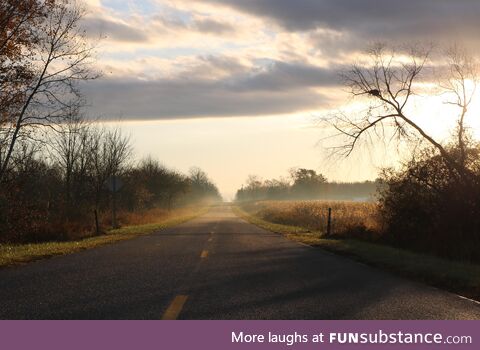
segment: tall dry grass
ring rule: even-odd
[[[125,211],[121,211],[118,215],[117,219],[120,226],[128,226],[137,225],[152,224],[156,223],[172,218],[191,214],[193,211],[198,210],[198,207],[183,207],[170,210],[159,208],[153,208],[148,210],[132,212]],[[105,226],[108,226],[111,221],[111,215],[105,215],[104,217],[105,221],[103,222]]]
[[[38,221],[36,233],[40,232],[41,239],[35,239],[35,235],[29,238],[28,242],[74,241],[92,237],[96,235],[95,220],[93,211],[90,216],[81,221],[61,221],[50,223]],[[198,211],[204,205],[198,205],[172,209],[170,210],[159,208],[154,208],[146,210],[132,212],[121,210],[117,213],[117,223],[119,227],[136,226],[151,224],[155,224],[180,217],[189,216]],[[109,211],[99,212],[99,228],[101,233],[107,233],[112,227],[112,213]]]
[[[328,201],[263,201],[243,204],[242,208],[248,212],[266,221],[278,224],[301,227],[308,230],[325,234],[327,229],[328,208],[332,208],[332,235],[340,237],[351,237],[363,239],[374,240],[379,239],[382,234],[382,227],[377,203],[367,202]]]

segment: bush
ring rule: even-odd
[[[386,186],[381,195],[380,209],[386,228],[388,241],[392,244],[411,249],[417,250],[451,258],[480,261],[480,242],[479,238],[480,218],[480,185],[478,181],[464,181],[446,165],[442,158],[431,150],[427,150],[406,165],[399,171],[386,171],[383,177]],[[478,172],[480,162],[477,149],[471,149],[465,167],[474,174]],[[450,152],[454,155],[456,150],[451,148]]]

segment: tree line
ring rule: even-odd
[[[297,168],[290,169],[290,176],[286,178],[263,180],[254,175],[249,176],[244,186],[236,192],[236,201],[280,200],[359,200],[366,201],[373,200],[378,186],[378,181],[371,181],[348,183],[329,182],[325,176],[311,169]]]
[[[113,195],[110,183],[114,177],[117,184],[116,205],[119,213],[125,212],[144,213],[156,208],[168,210],[198,203],[217,201],[221,199],[218,189],[205,172],[198,168],[193,168],[186,175],[164,166],[158,161],[150,157],[138,161],[134,160],[130,140],[117,129],[103,127],[99,124],[76,118],[62,122],[61,131],[51,133],[39,144],[21,140],[13,153],[11,163],[3,179],[0,194],[0,241],[9,242],[35,242],[53,240],[65,240],[96,234],[95,215],[99,216],[101,230],[111,226],[111,208]]]
[[[94,234],[94,212],[100,218],[100,224],[109,225],[108,213],[113,196],[107,185],[114,178],[122,184],[117,200],[118,211],[143,212],[156,208],[172,209],[187,204],[208,200],[218,200],[220,196],[217,188],[201,169],[193,168],[188,176],[167,168],[152,158],[134,162],[130,140],[120,130],[104,127],[85,117],[82,111],[86,102],[81,93],[80,85],[100,76],[93,67],[95,60],[95,42],[88,38],[80,23],[86,12],[81,2],[74,0],[2,0],[0,4],[0,242],[33,242],[81,237]]]

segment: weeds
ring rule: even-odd
[[[328,209],[332,207],[332,235],[336,237],[348,237],[362,239],[375,240],[381,237],[381,221],[379,217],[379,209],[377,204],[372,202],[317,201],[263,201],[261,202],[251,202],[243,204],[242,208],[248,212],[268,222],[284,225],[295,226],[323,235],[325,235],[327,227]]]

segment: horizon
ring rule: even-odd
[[[137,158],[151,156],[168,166],[186,172],[191,166],[199,166],[206,171],[226,198],[231,198],[251,174],[266,179],[286,176],[288,169],[294,167],[314,169],[332,181],[355,181],[374,180],[382,168],[396,166],[406,158],[394,146],[381,150],[374,144],[355,153],[350,158],[331,157],[330,149],[340,142],[331,138],[331,131],[317,122],[321,117],[341,109],[353,108],[341,82],[340,73],[356,62],[365,62],[365,51],[375,42],[390,42],[402,49],[402,45],[411,41],[411,34],[415,32],[415,42],[440,42],[441,50],[456,43],[475,53],[480,49],[480,40],[475,34],[480,5],[465,1],[438,4],[436,15],[431,15],[429,0],[417,2],[412,15],[413,4],[369,1],[360,7],[351,1],[338,2],[329,0],[318,2],[304,0],[297,4],[280,1],[237,2],[226,0],[205,0],[192,2],[183,0],[134,0],[120,3],[108,0],[87,0],[87,17],[82,22],[93,41],[101,35],[96,67],[104,76],[92,82],[83,90],[89,106],[86,113],[106,123],[117,125],[132,138]],[[423,126],[436,136],[449,137],[452,126],[446,105],[427,90],[426,96],[418,97],[416,114],[426,117]],[[468,122],[477,138],[480,132],[480,122],[472,119]],[[480,113],[480,102],[475,97],[472,115]]]

